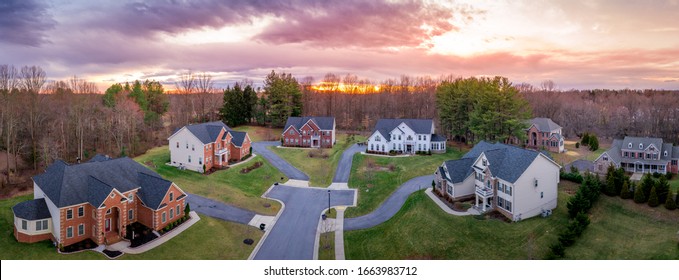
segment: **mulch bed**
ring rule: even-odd
[[[507,223],[511,223],[512,221],[508,218],[496,210],[494,210],[492,211],[487,213],[487,215],[489,218],[498,220],[503,221]]]
[[[103,250],[102,252],[110,258],[116,258],[122,255],[123,253],[119,251]]]
[[[253,170],[258,168],[262,166],[264,164],[260,161],[257,161],[252,165],[242,169],[239,173],[246,174],[252,171]]]
[[[468,199],[457,201],[452,201],[454,202],[449,201],[442,196],[438,194],[438,191],[434,191],[434,193],[438,199],[451,209],[458,212],[465,212],[468,210],[462,207],[462,203],[467,202],[472,200],[474,199]]]
[[[161,236],[166,234],[172,231],[185,222],[191,219],[192,218],[188,215],[185,215],[186,219],[184,220],[180,219],[176,221],[177,223],[177,225],[176,226],[172,226],[169,230],[165,230],[164,228],[157,232],[161,235]],[[172,223],[174,223],[173,221]]]
[[[131,243],[130,247],[135,248],[147,243],[157,238],[157,236],[153,233],[152,229],[149,228],[138,222],[136,222],[127,227],[128,232],[127,238]],[[134,233],[134,238],[131,237],[133,231]]]
[[[65,253],[72,253],[95,248],[98,246],[95,242],[90,239],[86,239],[86,240],[81,241],[71,245],[65,246],[61,249],[60,248],[60,252]]]

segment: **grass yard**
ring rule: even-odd
[[[552,156],[558,164],[563,165],[570,163],[578,159],[583,159],[587,160],[592,161],[599,157],[602,153],[609,149],[611,144],[610,142],[601,142],[599,148],[595,151],[590,151],[588,147],[582,146],[575,148],[575,143],[580,139],[573,139],[564,141],[564,146],[567,152],[558,154],[556,153],[551,153]]]
[[[349,183],[350,188],[358,188],[358,194],[357,207],[349,207],[345,213],[345,218],[355,217],[367,214],[374,210],[403,183],[415,177],[426,175],[434,173],[437,167],[447,160],[456,159],[460,158],[466,151],[462,151],[449,148],[447,152],[443,154],[434,154],[430,156],[423,156],[419,155],[406,157],[386,157],[358,154],[354,155],[353,163]],[[393,171],[388,167],[393,165]],[[431,187],[428,184],[422,188]]]
[[[253,142],[262,141],[276,141],[280,140],[282,132],[282,128],[270,128],[259,126],[251,126],[247,125],[243,126],[234,127],[233,130],[247,132],[249,136]]]
[[[170,158],[168,146],[164,146],[151,149],[134,159],[139,162],[154,170],[166,179],[175,182],[179,187],[188,192],[207,197],[266,215],[275,215],[280,209],[280,203],[260,197],[273,183],[280,180],[284,175],[262,158],[258,156],[245,163],[229,169],[215,172],[209,175],[204,175],[193,171],[181,170],[165,164]],[[241,174],[240,170],[253,164],[258,161],[263,162],[262,166],[246,174]],[[148,166],[150,161],[154,166]]]
[[[422,190],[410,196],[401,210],[390,220],[376,227],[364,230],[345,232],[346,254],[348,259],[376,259],[380,260],[403,259],[542,259],[548,251],[548,246],[557,239],[557,229],[564,228],[567,222],[566,203],[568,195],[560,193],[558,205],[551,217],[547,218],[536,217],[516,223],[508,223],[494,219],[478,220],[471,216],[458,217],[447,214],[440,209]]]
[[[262,232],[252,227],[223,221],[205,216],[201,216],[201,220],[179,235],[162,245],[142,254],[136,255],[124,254],[120,259],[246,259],[261,238]],[[0,259],[6,260],[11,259],[28,259],[32,260],[45,259],[76,259],[80,260],[99,259],[107,259],[103,254],[89,251],[65,255],[57,253],[51,242],[47,241],[32,244],[20,243],[16,241],[13,235],[13,216],[11,207],[20,202],[32,199],[32,195],[26,195],[0,201],[0,240]],[[252,245],[245,245],[242,241],[246,238],[252,238],[256,242]]]
[[[318,149],[300,148],[288,148],[268,147],[275,153],[309,176],[311,186],[326,187],[330,185],[334,176],[338,163],[341,158],[342,154],[347,148],[355,143],[361,142],[366,140],[364,136],[355,135],[353,141],[348,140],[348,135],[343,133],[337,134],[336,143],[332,149],[322,149],[324,154],[328,154],[328,158],[316,157],[308,157],[311,152],[318,152]]]
[[[639,205],[630,200],[623,200],[618,197],[608,197],[603,194],[591,212],[591,223],[574,245],[566,249],[565,253],[567,259],[643,259],[679,259],[679,210],[668,211],[662,205],[656,208],[651,208],[644,204]]]
[[[676,194],[679,189],[679,176],[676,175],[675,174],[673,179],[669,181],[670,187],[671,190]]]
[[[319,239],[318,260],[335,260],[335,232],[322,233]]]

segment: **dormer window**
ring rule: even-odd
[[[487,161],[488,160],[484,159],[482,161],[483,166],[487,166]]]
[[[629,143],[628,146],[629,149],[633,148],[632,147],[632,143]]]
[[[639,145],[639,149],[643,149],[643,144],[640,143]]]
[[[666,157],[668,156],[668,152],[666,151],[664,151],[663,156]]]

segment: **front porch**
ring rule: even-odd
[[[664,174],[668,171],[665,164],[647,164],[639,162],[629,163],[624,163],[624,162],[619,165],[627,172],[634,173],[657,173]]]
[[[477,184],[475,194],[475,203],[474,208],[480,212],[483,213],[493,209],[494,205],[493,204],[494,193],[492,189],[493,188],[481,187]]]

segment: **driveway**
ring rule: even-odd
[[[407,198],[413,193],[421,189],[425,189],[431,186],[431,183],[434,178],[433,174],[424,176],[417,177],[410,180],[401,185],[393,194],[374,211],[366,215],[354,218],[349,218],[344,220],[344,231],[370,228],[378,225],[388,220],[398,212],[404,204]]]
[[[188,193],[187,202],[190,203],[191,210],[201,214],[220,219],[247,225],[252,220],[256,213],[248,210],[229,205],[200,196]]]
[[[305,174],[293,166],[273,152],[266,147],[272,146],[276,146],[280,145],[280,141],[263,141],[261,142],[253,142],[252,147],[256,154],[260,155],[267,159],[271,164],[285,174],[289,179],[302,180],[308,181],[309,177]]]
[[[365,151],[365,146],[358,146],[358,144],[354,144],[343,152],[342,156],[339,162],[332,182],[347,183],[349,179],[354,154],[359,153],[357,152]]]
[[[313,259],[315,247],[317,230],[322,211],[328,208],[328,189],[291,187],[282,185],[276,185],[264,196],[284,202],[284,208],[273,227],[262,242],[261,247],[255,252],[254,259],[285,260],[308,260]],[[331,190],[330,197],[330,206],[347,206],[354,204],[355,190]]]

